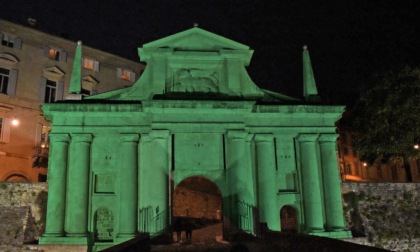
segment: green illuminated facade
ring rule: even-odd
[[[170,225],[172,181],[175,186],[188,177],[201,176],[215,183],[221,192],[223,203],[223,224],[254,233],[261,222],[272,230],[281,230],[281,209],[287,206],[295,213],[297,232],[340,238],[350,237],[344,226],[336,146],[335,122],[341,117],[344,107],[316,105],[319,100],[307,49],[303,51],[304,69],[304,99],[297,99],[258,88],[244,69],[250,62],[253,51],[246,46],[195,27],[185,31],[144,45],[139,51],[140,59],[148,64],[145,71],[136,84],[129,88],[113,91],[83,99],[42,105],[45,115],[52,123],[51,144],[48,180],[49,186],[46,231],[40,240],[40,244],[91,244],[109,246],[134,237],[137,231],[148,232],[153,236],[162,233]],[[80,76],[74,70],[70,98],[76,100],[80,91]],[[244,205],[253,208],[244,215],[242,210]],[[79,43],[77,50],[81,53],[82,47]]]

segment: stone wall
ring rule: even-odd
[[[356,238],[351,240],[351,242],[399,251],[420,251],[420,203],[420,184],[410,183],[369,183],[343,182],[342,189],[344,204],[344,212],[348,227]],[[47,183],[0,183],[0,244],[18,244],[35,241],[42,234],[45,226],[46,203],[47,197]],[[176,193],[184,194],[183,199],[187,190],[181,190]]]
[[[47,197],[47,183],[0,183],[0,244],[16,244],[29,243],[35,241],[44,232],[45,226],[46,207]]]
[[[360,244],[370,245],[396,251],[420,251],[420,210],[420,184],[412,183],[371,183],[343,182],[342,189],[344,204],[344,212],[348,228],[352,230],[353,236],[358,237],[367,237],[364,241],[360,238],[353,241]]]

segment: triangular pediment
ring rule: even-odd
[[[57,81],[61,79],[65,74],[62,70],[55,66],[51,66],[53,67],[44,68],[43,71],[43,76],[44,76],[50,79]]]
[[[8,53],[0,53],[0,64],[6,66],[12,66],[16,65],[19,61],[16,56],[13,55]]]
[[[173,48],[177,50],[193,51],[198,50],[202,50],[206,51],[226,49],[241,50],[247,50],[250,48],[245,45],[226,38],[218,35],[196,27],[177,33],[173,35],[151,42],[143,45],[143,49],[152,48]]]
[[[82,82],[85,82],[95,84],[95,85],[99,83],[97,80],[90,75],[86,75],[88,76],[84,76],[82,79]]]

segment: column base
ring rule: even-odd
[[[352,238],[351,231],[346,230],[342,230],[340,231],[336,231],[318,232],[311,232],[307,234],[312,235],[332,238],[339,239]]]
[[[85,237],[66,237],[60,236],[62,237],[57,237],[47,236],[45,235],[39,238],[39,244],[58,244],[77,245],[87,245],[88,243],[88,239],[85,235]]]

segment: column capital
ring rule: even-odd
[[[299,134],[296,139],[300,142],[314,142],[318,139],[319,135],[320,134]]]
[[[149,134],[148,135],[153,139],[164,139],[168,138],[170,134],[169,130],[151,130]]]
[[[337,139],[339,135],[337,134],[321,134],[319,138],[318,137],[318,141],[323,142],[336,142]]]
[[[121,135],[120,133],[120,140],[123,142],[138,142],[140,138],[139,134],[122,133]]]
[[[258,143],[263,142],[269,142],[273,141],[274,137],[274,135],[272,134],[255,134],[254,140]]]
[[[72,142],[86,142],[90,143],[92,141],[93,135],[89,133],[74,133],[76,134],[71,134],[72,140]]]
[[[226,138],[233,139],[246,139],[246,138],[249,134],[248,132],[237,130],[238,131],[233,130],[229,130],[231,131],[228,131],[226,135],[228,137]]]
[[[65,133],[52,133],[48,135],[49,138],[51,142],[68,142],[70,141],[70,137],[69,134]]]

